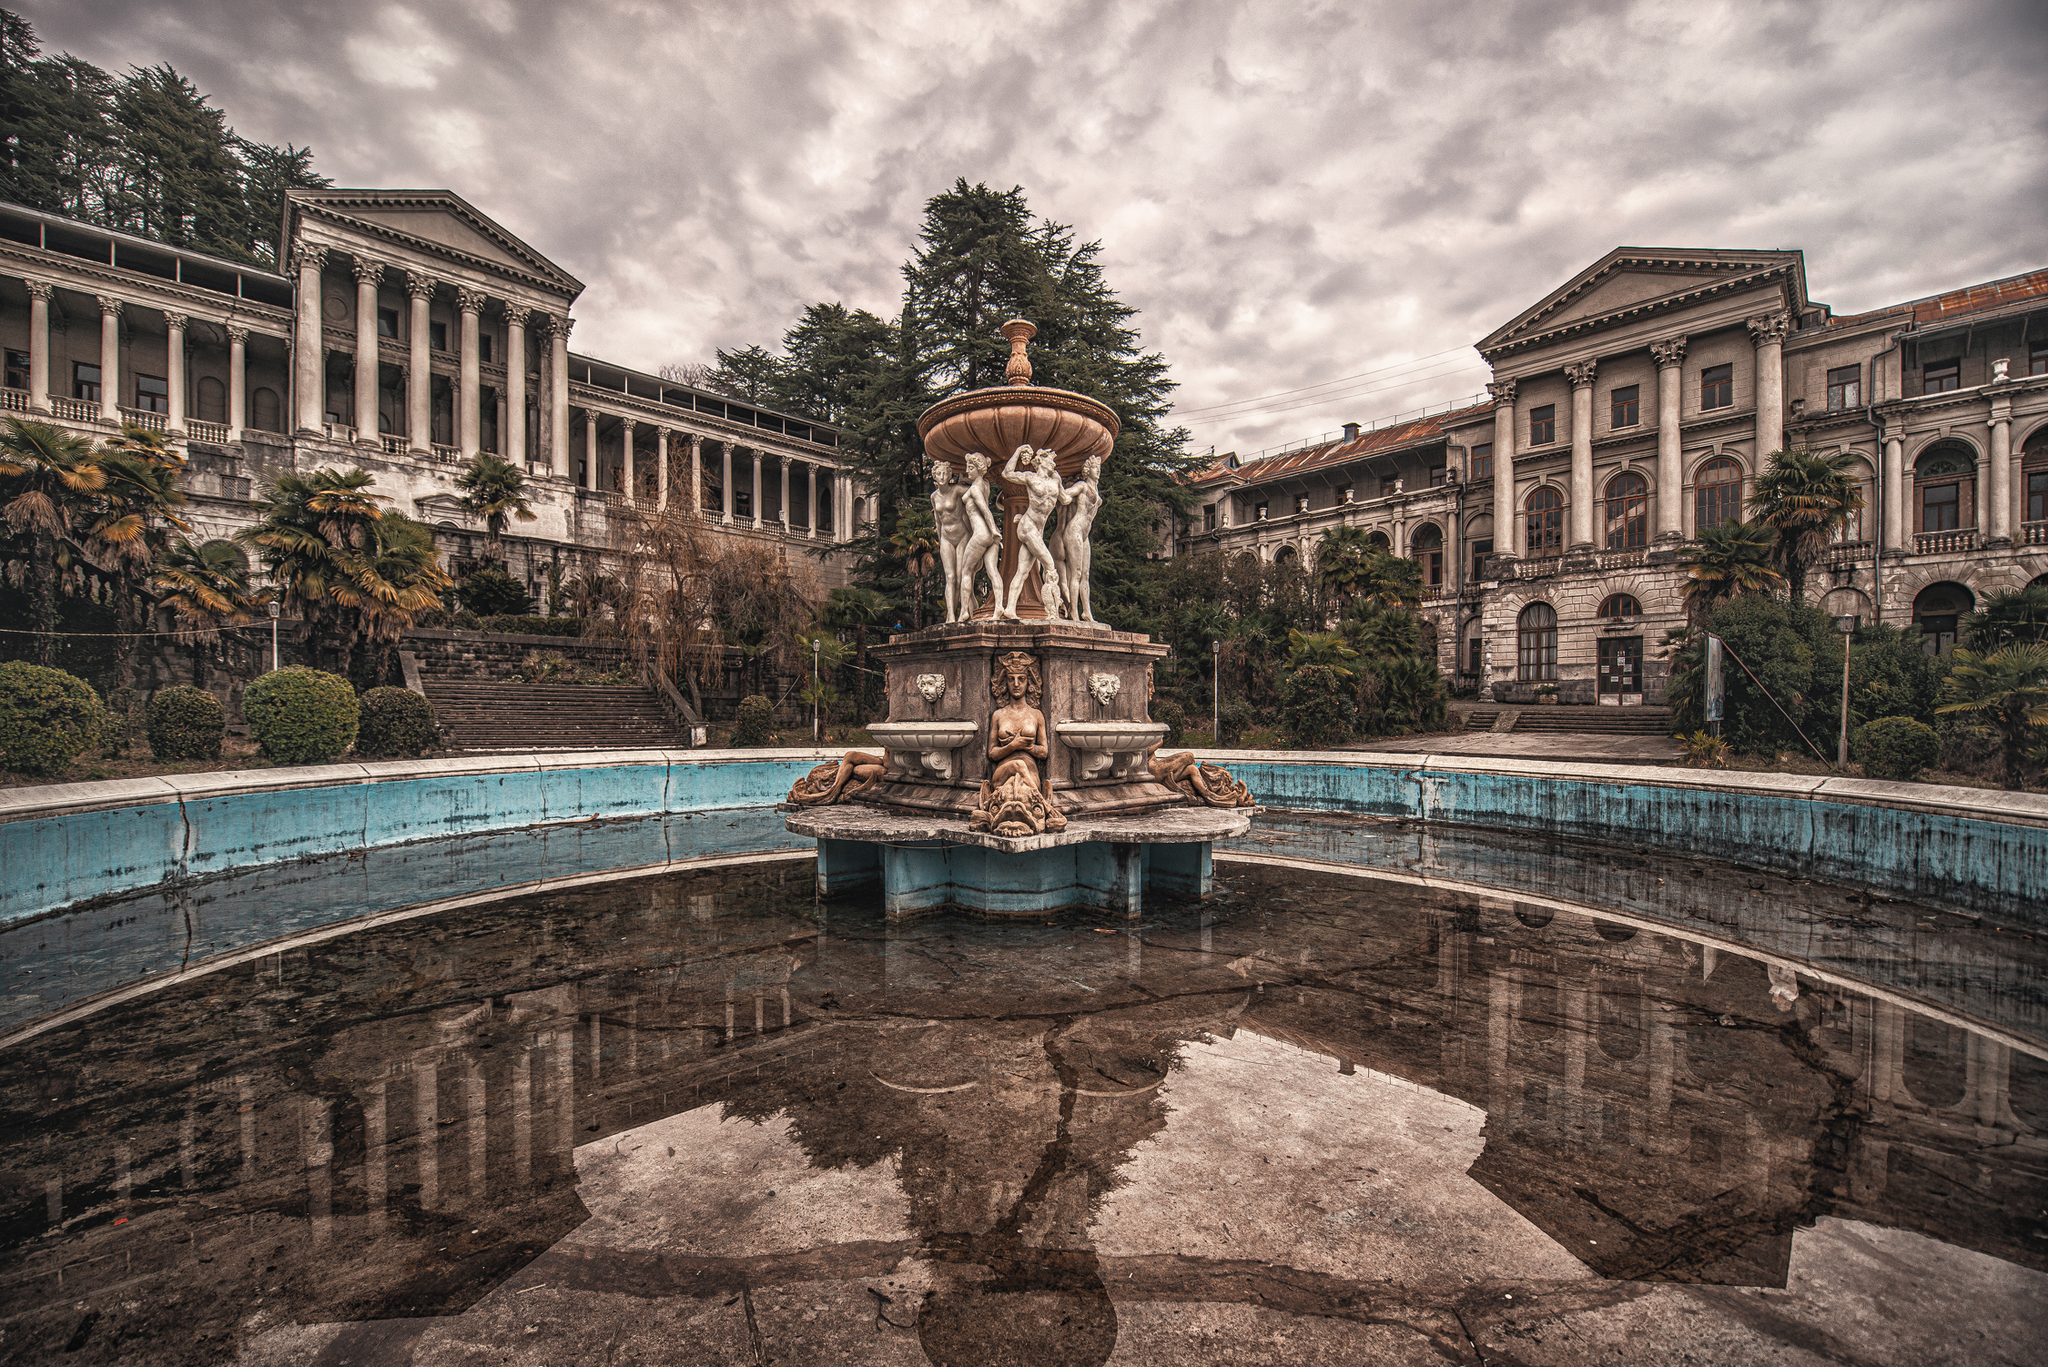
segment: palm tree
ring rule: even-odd
[[[1731,521],[1699,531],[1696,545],[1684,551],[1683,560],[1690,568],[1690,577],[1683,590],[1689,618],[1695,622],[1703,621],[1716,603],[1728,597],[1770,592],[1785,578],[1771,562],[1778,534],[1770,527],[1754,521],[1738,523]]]
[[[2022,589],[2003,592],[1987,598],[1980,610],[1967,616],[1962,623],[1964,639],[1970,648],[1981,653],[2016,644],[2048,644],[2048,584],[2035,584]]]
[[[282,588],[287,608],[295,608],[317,631],[328,634],[340,660],[340,673],[347,675],[360,622],[359,606],[365,593],[376,598],[374,588],[364,588],[365,576],[378,557],[377,525],[385,514],[378,505],[390,499],[368,492],[374,478],[359,468],[343,471],[322,467],[308,476],[280,474],[259,502],[260,522],[236,533],[236,539],[256,547],[271,577]]]
[[[1788,448],[1771,454],[1768,467],[1756,480],[1754,500],[1758,521],[1778,533],[1772,556],[1782,568],[1793,602],[1803,602],[1807,569],[1819,560],[1830,541],[1865,504],[1860,484],[1853,472],[1854,457],[1844,451],[1831,454]]]
[[[197,546],[181,536],[160,554],[149,582],[159,605],[171,611],[193,656],[195,686],[205,688],[204,645],[217,642],[218,628],[254,620],[270,601],[268,591],[251,596],[244,564],[233,547],[219,541]]]
[[[925,599],[925,581],[934,563],[939,545],[936,525],[926,503],[921,500],[904,510],[899,517],[897,528],[889,543],[892,551],[903,560],[912,581],[913,629],[921,629]]]
[[[480,452],[456,478],[456,487],[465,493],[461,503],[472,514],[483,518],[487,529],[491,559],[502,562],[502,536],[510,517],[527,523],[538,519],[524,496],[525,474],[515,466],[493,455]]]
[[[1372,546],[1363,565],[1354,590],[1357,602],[1382,609],[1413,608],[1422,602],[1422,571],[1419,563]]]
[[[1347,644],[1341,634],[1335,631],[1310,633],[1290,629],[1286,668],[1289,673],[1304,667],[1314,666],[1329,669],[1334,677],[1344,679],[1352,677],[1350,663],[1358,658],[1359,652]]]
[[[1319,589],[1337,596],[1338,615],[1342,615],[1352,599],[1364,586],[1368,576],[1367,568],[1373,556],[1379,553],[1362,527],[1348,525],[1330,528],[1324,532],[1317,549],[1316,562],[1316,577]]]
[[[15,532],[30,536],[29,566],[37,632],[36,663],[47,666],[53,660],[57,622],[56,589],[60,573],[69,567],[77,546],[71,541],[72,519],[107,482],[107,473],[92,442],[48,424],[8,417],[0,428],[0,515]]]
[[[178,482],[186,463],[162,434],[130,424],[99,453],[107,478],[84,539],[87,552],[113,581],[120,634],[115,651],[116,687],[127,689],[133,682],[134,631],[140,629],[138,591],[146,587],[156,560],[167,548],[169,531],[190,533],[191,527],[175,510],[186,501]]]
[[[1953,668],[1942,689],[1949,701],[1935,709],[1940,714],[1974,714],[1986,720],[2000,736],[2006,789],[2017,790],[2023,786],[2023,761],[2038,728],[2048,728],[2048,645],[2012,645],[1983,656],[1962,648],[1952,652]]]
[[[849,586],[832,590],[820,613],[820,624],[834,632],[851,631],[855,634],[856,667],[859,677],[854,689],[859,721],[864,723],[868,674],[867,634],[869,627],[884,622],[889,610],[888,600],[877,591],[859,586]]]
[[[395,641],[411,626],[417,614],[439,604],[439,595],[454,582],[437,564],[430,527],[399,514],[385,514],[376,521],[370,547],[344,556],[345,579],[332,590],[336,602],[355,613],[356,637],[372,643]],[[380,685],[387,680],[389,651],[378,652],[375,677]]]

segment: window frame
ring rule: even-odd
[[[6,348],[4,356],[5,387],[25,391],[31,388],[32,358],[29,352]],[[19,384],[12,383],[16,376],[21,380]]]
[[[2023,487],[2024,505],[2026,512],[2023,522],[2048,521],[2048,468],[2023,471],[2025,481]]]
[[[1603,526],[1605,534],[1605,549],[1609,551],[1626,551],[1647,548],[1650,492],[1649,481],[1638,471],[1626,470],[1609,477],[1603,493]],[[1616,487],[1626,481],[1634,481],[1634,487],[1617,494]]]
[[[1924,363],[1922,367],[1921,388],[1922,395],[1954,392],[1960,389],[1961,357],[1941,361]]]
[[[1702,412],[1734,407],[1733,384],[1733,362],[1724,362],[1716,365],[1703,367],[1700,373],[1700,408]]]
[[[1530,447],[1551,445],[1556,443],[1556,404],[1533,406],[1529,411]]]
[[[1923,483],[1916,480],[1919,508],[1919,534],[1935,534],[1961,530],[1961,477],[1942,477],[1935,481]],[[1935,526],[1930,516],[1938,507],[1946,520]]]
[[[2036,343],[2030,349],[2027,375],[2032,376],[2048,375],[2048,344]]]
[[[377,319],[377,336],[398,340],[400,335],[400,316],[398,310],[379,307],[376,311]]]
[[[136,388],[134,407],[137,411],[168,414],[169,387],[165,377],[138,373],[134,376]],[[146,381],[160,387],[154,390],[144,390],[143,386]]]
[[[1694,512],[1694,534],[1732,521],[1741,522],[1743,514],[1743,486],[1747,479],[1740,462],[1729,456],[1722,455],[1711,458],[1696,470],[1694,478],[1695,507]],[[1707,514],[1707,502],[1711,497],[1717,504],[1728,503],[1733,505],[1720,520],[1711,520]],[[1734,471],[1733,479],[1706,479],[1707,473],[1724,468]]]
[[[1625,618],[1632,619],[1643,615],[1640,602],[1633,594],[1618,592],[1607,595],[1601,602],[1596,612],[1596,619],[1616,620]],[[1629,606],[1627,611],[1619,610],[1623,602]]]
[[[1441,587],[1444,582],[1445,558],[1445,543],[1442,530],[1433,523],[1425,523],[1409,538],[1410,559],[1421,567],[1423,584],[1427,587]],[[1436,539],[1433,545],[1417,546],[1416,539],[1424,534],[1425,530],[1435,532]]]
[[[1847,366],[1831,368],[1826,372],[1826,404],[1828,412],[1839,412],[1861,407],[1861,389],[1862,365],[1858,363]]]
[[[1468,451],[1468,482],[1490,481],[1493,473],[1493,442],[1474,444]]]
[[[1527,553],[1530,558],[1544,558],[1562,554],[1564,547],[1566,502],[1563,493],[1554,486],[1542,485],[1531,491],[1524,502]],[[1551,501],[1539,508],[1535,503],[1540,497]],[[1539,529],[1538,518],[1543,521]]]
[[[1540,600],[1525,605],[1517,617],[1517,681],[1538,683],[1555,682],[1557,678],[1558,634],[1558,617],[1553,606]],[[1532,617],[1539,609],[1548,616],[1547,622],[1537,617],[1532,626]]]
[[[1491,537],[1469,539],[1468,546],[1471,557],[1471,574],[1474,582],[1481,582],[1487,577],[1485,573],[1486,563],[1494,554],[1495,539]]]
[[[73,361],[73,374],[72,397],[75,401],[95,403],[101,402],[102,390],[102,366],[97,362]],[[85,377],[88,371],[91,376],[90,380]],[[89,387],[90,393],[85,392]]]
[[[1615,388],[1610,391],[1610,429],[1616,429],[1640,426],[1640,384],[1632,384]]]
[[[445,354],[449,352],[449,332],[448,325],[445,321],[429,319],[428,338],[430,351]]]
[[[1202,507],[1204,533],[1213,532],[1217,529],[1217,512],[1215,503],[1210,503]]]

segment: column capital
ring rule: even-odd
[[[124,307],[123,301],[110,296],[100,295],[95,298],[102,315],[118,318],[122,315]]]
[[[507,303],[504,309],[504,315],[507,326],[512,327],[526,328],[532,323],[535,311],[525,306]]]
[[[556,340],[566,341],[572,331],[575,320],[565,315],[545,314],[540,325],[542,331],[551,341]]]
[[[168,329],[183,331],[188,325],[189,320],[187,315],[181,313],[167,311],[163,314]]]
[[[292,257],[293,263],[296,268],[303,271],[309,268],[317,272],[324,268],[329,252],[327,247],[302,242],[294,245]]]
[[[352,260],[351,271],[358,283],[381,284],[386,267],[383,262],[359,255]]]
[[[1683,334],[1670,338],[1662,339],[1651,343],[1649,348],[1655,364],[1658,368],[1672,368],[1681,365],[1685,357],[1688,338]]]
[[[40,300],[47,304],[54,296],[55,286],[47,282],[32,279],[24,281],[25,288],[32,299]]]
[[[243,326],[230,324],[224,328],[232,344],[245,344],[249,335],[249,329]]]
[[[406,287],[408,294],[416,298],[429,298],[434,291],[435,281],[424,273],[408,269],[405,273]]]
[[[1754,345],[1760,347],[1771,344],[1782,343],[1789,329],[1790,319],[1788,314],[1781,312],[1751,317],[1745,321]]]
[[[1496,407],[1511,406],[1515,403],[1517,384],[1515,379],[1509,378],[1488,383],[1485,388]]]
[[[458,286],[455,292],[458,311],[465,313],[481,313],[487,301],[487,297],[483,291],[465,286]]]
[[[1595,382],[1598,366],[1597,360],[1588,360],[1567,365],[1564,369],[1568,381],[1573,389],[1590,388]]]
[[[636,419],[628,415],[621,414],[620,420],[624,429],[629,430],[634,429],[638,424]]]

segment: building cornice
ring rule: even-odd
[[[1765,254],[1700,252],[1674,253],[1618,249],[1563,288],[1475,345],[1489,362],[1601,330],[1665,314],[1711,299],[1776,283],[1786,290],[1783,306],[1796,310],[1803,305],[1803,268],[1797,253],[1770,254],[1771,259],[1758,259]],[[1722,278],[1606,312],[1546,327],[1541,322],[1585,296],[1593,288],[1616,275],[1631,271],[1640,273],[1723,272]]]
[[[524,269],[403,231],[374,220],[336,211],[332,205],[364,204],[391,207],[451,210],[450,201],[435,197],[425,196],[409,198],[291,201],[303,220],[311,220],[330,229],[345,229],[347,234],[359,234],[418,253],[426,258],[453,261],[489,276],[514,280],[534,288],[566,308],[582,292],[584,284],[563,272]],[[504,245],[502,234],[489,228],[479,215],[457,214],[464,222]],[[333,245],[345,251],[355,250],[347,235],[337,233]],[[522,257],[538,257],[522,245],[512,253]],[[534,307],[546,306],[538,301],[523,301]]]
[[[165,310],[197,316],[204,321],[222,325],[246,320],[274,325],[281,335],[289,335],[293,311],[245,298],[190,287],[152,275],[100,264],[22,244],[0,241],[0,262],[20,267],[15,273],[86,293],[118,289],[131,302],[144,307],[163,307],[157,301],[175,302],[176,307]],[[92,285],[73,285],[67,281],[90,281]]]
[[[839,469],[837,449],[692,410],[682,410],[660,402],[572,380],[569,387],[572,405],[620,417],[631,416],[637,424],[642,418],[671,430],[726,440],[752,448],[792,455],[808,462]]]

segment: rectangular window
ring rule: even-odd
[[[1860,383],[1861,369],[1859,364],[1831,369],[1827,372],[1827,408],[1831,413],[1861,406]]]
[[[5,387],[26,390],[30,383],[30,357],[28,353],[9,349],[5,353]]]
[[[1555,405],[1546,405],[1530,409],[1530,445],[1537,446],[1550,444],[1555,441]]]
[[[1386,498],[1401,492],[1399,476],[1382,476],[1379,482],[1379,497]]]
[[[1429,480],[1431,487],[1443,486],[1447,479],[1447,466],[1440,465],[1431,467]]]
[[[1217,528],[1216,508],[1214,504],[1204,505],[1202,510],[1203,518],[1203,532],[1214,532]]]
[[[1960,388],[1960,359],[1928,363],[1923,369],[1923,394],[1933,394],[1952,391]]]
[[[1472,568],[1471,575],[1475,582],[1488,578],[1488,563],[1493,553],[1494,543],[1491,538],[1472,540],[1470,544]]]
[[[1268,519],[1268,515],[1269,505],[1265,502],[1260,502],[1254,505],[1254,519],[1257,521],[1264,521]]]
[[[145,375],[136,375],[136,408],[142,411],[164,414],[168,412],[168,387],[164,378]]]
[[[1631,385],[1611,390],[1611,428],[1622,428],[1638,425],[1640,421],[1639,386]]]
[[[752,494],[750,489],[739,489],[734,492],[734,514],[736,518],[742,517],[752,519]]]
[[[480,334],[479,339],[479,357],[482,362],[489,363],[493,361],[494,355],[494,338],[489,334]]]
[[[2029,522],[2048,521],[2048,470],[2037,470],[2026,473],[2026,511],[2024,520]]]
[[[2028,372],[2030,376],[2048,375],[2048,344],[2037,344],[2033,346],[2030,356]]]
[[[1701,391],[1700,408],[1705,411],[1733,406],[1732,363],[1704,368],[1701,373]]]
[[[1483,650],[1483,639],[1475,636],[1467,641],[1467,650],[1466,673],[1476,675],[1482,672]]]
[[[1922,491],[1922,532],[1929,533],[1954,530],[1960,527],[1960,485],[1955,483],[1924,487]]]
[[[448,351],[447,338],[447,326],[445,322],[429,322],[429,340],[430,348],[434,351],[444,352]]]
[[[1481,443],[1470,448],[1468,482],[1491,481],[1493,473],[1493,447],[1491,443]]]
[[[73,398],[85,402],[99,402],[101,393],[101,370],[98,364],[74,363]]]
[[[399,316],[397,310],[378,308],[377,313],[377,332],[380,337],[397,339]]]

